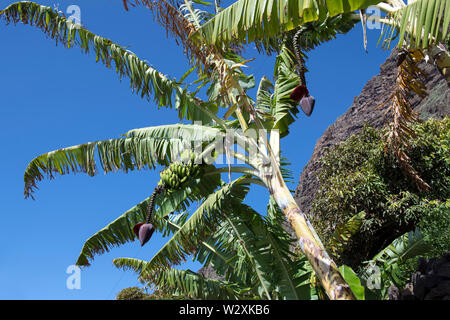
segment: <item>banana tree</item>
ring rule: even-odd
[[[308,22],[324,22],[339,14],[352,12],[382,2],[365,0],[343,1],[274,1],[269,3],[256,1],[240,1],[209,19],[211,15],[199,11],[187,0],[180,9],[171,1],[124,0],[125,6],[144,5],[154,13],[157,19],[183,46],[192,65],[196,68],[203,86],[209,84],[208,101],[197,98],[198,90],[191,92],[175,80],[159,72],[128,50],[73,23],[50,8],[26,1],[13,4],[0,12],[0,17],[9,22],[29,23],[41,29],[47,35],[68,47],[79,46],[87,54],[92,47],[98,60],[110,68],[113,64],[120,77],[129,76],[133,90],[149,100],[153,99],[158,106],[173,107],[178,110],[179,118],[202,123],[190,125],[181,124],[132,130],[121,138],[94,142],[58,150],[39,156],[30,163],[25,173],[25,196],[31,196],[37,182],[47,176],[52,178],[55,173],[62,174],[79,171],[95,175],[97,161],[105,172],[140,169],[147,167],[154,169],[157,165],[168,166],[186,149],[186,136],[202,137],[198,143],[206,150],[197,158],[215,158],[223,152],[227,158],[235,157],[248,165],[244,167],[230,166],[226,168],[206,167],[204,175],[210,178],[222,172],[249,174],[253,176],[250,182],[265,185],[296,232],[302,249],[331,299],[354,299],[353,294],[339,273],[337,267],[329,257],[306,216],[299,208],[287,187],[280,168],[276,142],[278,135],[285,136],[298,111],[291,94],[294,89],[304,84],[302,78],[293,72],[298,66],[299,55],[294,56],[285,37],[280,35]],[[279,52],[275,68],[275,83],[271,84],[265,78],[261,81],[256,102],[252,101],[246,92],[253,80],[241,71],[246,61],[237,55],[244,37],[267,49]],[[93,255],[109,250],[112,246],[136,239],[132,227],[145,218],[145,213],[140,215],[130,214],[119,217],[112,226],[108,226],[86,242],[77,264],[88,264]],[[219,185],[206,183],[201,193],[191,192],[187,184],[163,200],[157,197],[156,205],[177,208],[186,206],[189,201],[208,198]],[[235,143],[246,152],[241,153],[230,149],[226,131],[231,129],[238,138]],[[220,150],[212,140],[225,142],[229,146]],[[213,198],[217,202],[226,198],[223,192]],[[219,114],[219,108],[229,108],[222,118]],[[151,199],[147,199],[136,207],[141,209]],[[254,136],[243,134],[257,128]],[[93,154],[98,151],[98,161]]]

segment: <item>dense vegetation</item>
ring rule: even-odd
[[[147,293],[145,289],[140,287],[135,286],[133,287],[128,287],[121,290],[116,296],[116,300],[150,300],[167,299],[171,299],[172,297],[171,295],[167,293],[157,289],[152,292],[151,294]]]
[[[335,230],[357,214],[363,213],[364,217],[358,230],[338,252],[332,250],[338,263],[345,264],[355,267],[359,266],[362,262],[370,259],[400,235],[418,228],[422,231],[425,241],[434,247],[430,255],[439,255],[450,250],[450,199],[450,117],[442,121],[430,120],[414,126],[414,136],[410,138],[410,148],[407,152],[411,159],[412,164],[419,174],[432,188],[426,192],[420,192],[412,181],[404,175],[397,162],[390,153],[385,150],[384,132],[365,126],[361,132],[329,151],[321,160],[322,168],[319,175],[320,187],[312,206],[314,218],[313,223],[328,248],[332,245]]]

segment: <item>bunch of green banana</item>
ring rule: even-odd
[[[160,179],[159,185],[163,185],[166,190],[175,190],[183,188],[187,181],[192,178],[196,178],[203,173],[202,165],[194,164],[194,161],[189,161],[191,162],[187,164],[180,162],[173,163],[168,167],[161,172],[160,173],[161,181]]]

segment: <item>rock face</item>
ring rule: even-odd
[[[389,287],[389,300],[450,300],[450,253],[448,253],[441,258],[433,258],[428,260],[424,259],[419,259],[418,271],[412,274],[410,280],[401,292],[394,286]]]
[[[302,211],[309,214],[314,196],[319,187],[316,175],[320,168],[318,161],[325,153],[326,149],[334,146],[360,131],[366,122],[376,128],[381,128],[390,122],[390,116],[386,106],[378,108],[392,92],[394,87],[397,71],[396,65],[397,61],[397,53],[394,49],[391,55],[380,68],[380,73],[369,80],[358,97],[354,99],[353,103],[345,113],[336,119],[335,123],[328,127],[316,144],[311,158],[300,175],[300,181],[294,196]],[[421,68],[426,76],[425,83],[427,88],[428,96],[422,99],[416,95],[409,100],[415,111],[419,113],[422,119],[434,118],[441,119],[450,113],[450,90],[446,82],[437,69],[433,65],[422,63]]]

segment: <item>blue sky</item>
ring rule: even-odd
[[[23,173],[28,163],[36,156],[55,149],[97,140],[118,137],[130,129],[178,122],[176,111],[156,108],[153,104],[131,93],[126,78],[121,83],[113,70],[95,63],[95,57],[81,54],[78,48],[67,50],[44,36],[39,30],[29,26],[7,25],[0,21],[0,138],[2,142],[0,162],[0,299],[112,299],[124,287],[139,285],[135,274],[118,270],[111,264],[115,257],[131,257],[149,260],[166,241],[156,234],[144,248],[134,242],[97,257],[90,267],[81,270],[81,290],[70,290],[66,288],[67,268],[74,264],[85,240],[124,212],[149,195],[159,179],[158,173],[149,171],[101,174],[93,178],[80,174],[63,176],[51,181],[45,180],[40,182],[35,201],[23,198]],[[293,164],[291,168],[296,179],[311,155],[316,142],[323,132],[340,115],[345,112],[368,80],[379,72],[379,66],[389,54],[376,46],[380,30],[369,30],[369,54],[363,51],[361,26],[357,26],[350,33],[324,45],[310,53],[307,66],[310,71],[306,76],[310,93],[316,98],[316,108],[309,119],[301,113],[289,136],[282,140],[281,146],[283,153]],[[141,7],[124,10],[120,0],[44,1],[40,4],[52,6],[58,2],[61,12],[74,3],[80,7],[82,24],[93,32],[126,46],[161,72],[179,79],[188,68],[182,49],[154,22],[150,12]],[[254,74],[258,82],[262,75],[272,76],[274,57],[257,56],[251,44],[244,58],[256,58],[245,72]],[[265,207],[268,194],[262,187],[257,187],[249,193],[247,202],[262,211]],[[197,270],[201,265],[189,262],[181,267]],[[0,8],[5,7],[14,1],[0,0]]]

